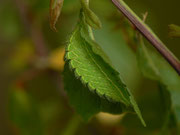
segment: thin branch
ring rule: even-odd
[[[118,10],[122,12],[128,19],[137,29],[159,52],[169,63],[177,72],[180,76],[180,63],[178,59],[176,58],[172,52],[168,50],[168,49],[164,44],[154,33],[138,16],[122,1],[124,0],[112,0],[113,4],[118,8]]]

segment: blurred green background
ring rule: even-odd
[[[78,15],[80,8],[80,4],[79,0],[64,0],[64,4],[61,15],[57,24],[58,33],[54,32],[49,28],[49,0],[1,0],[0,3],[0,91],[0,134],[5,135],[95,135],[142,135],[157,135],[161,129],[164,117],[163,114],[164,110],[156,82],[154,82],[143,78],[138,68],[135,54],[127,45],[120,30],[117,26],[121,22],[120,15],[110,0],[90,0],[90,8],[101,18],[103,28],[99,30],[94,30],[95,38],[110,58],[114,66],[120,73],[123,79],[135,95],[143,115],[147,123],[147,128],[142,127],[135,115],[129,114],[123,117],[123,115],[115,116],[102,113],[93,118],[87,123],[83,122],[79,116],[75,112],[68,103],[68,99],[64,90],[62,79],[64,47],[68,42],[68,39],[78,19]],[[168,38],[168,24],[175,24],[180,25],[179,8],[180,0],[124,0],[141,18],[146,11],[149,13],[146,22],[174,54],[180,59],[180,39]]]

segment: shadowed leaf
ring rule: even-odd
[[[115,114],[119,114],[123,112],[123,111],[132,110],[130,107],[128,108],[122,104],[118,103],[109,102],[106,98],[107,97],[102,98],[97,95],[97,93],[94,93],[89,90],[88,85],[86,85],[82,84],[81,80],[76,78],[74,75],[74,73],[69,67],[69,63],[66,63],[64,73],[65,90],[67,91],[67,92],[70,102],[76,110],[83,118],[86,121],[95,114],[102,111],[105,112],[109,112]]]
[[[134,108],[135,111],[141,120],[144,125],[145,125],[138,107],[132,95],[126,86],[119,77],[119,73],[113,68],[110,63],[111,63],[106,55],[102,50],[99,45],[96,44],[92,37],[91,28],[87,25],[85,21],[84,15],[85,14],[81,13],[80,20],[73,33],[71,37],[68,45],[66,48],[65,60],[70,70],[73,71],[74,75],[82,84],[87,89],[83,89],[82,86],[75,89],[72,89],[76,87],[77,83],[73,83],[73,81],[69,81],[73,84],[67,88],[68,93],[77,89],[82,89],[83,92],[79,92],[81,93],[73,96],[74,100],[70,96],[70,100],[73,100],[71,104],[75,104],[76,107],[81,104],[80,108],[85,109],[83,108],[88,107],[87,111],[82,112],[85,113],[90,113],[90,110],[95,110],[91,115],[99,111],[106,108],[107,112],[111,112],[113,106],[107,104],[117,103],[121,106],[125,106],[125,108]],[[93,106],[88,110],[89,108],[86,103],[82,101],[76,100],[76,98],[83,98],[87,99],[87,93],[94,93],[96,97],[102,99],[106,103],[100,102],[106,105],[102,108],[103,107],[98,108],[97,106]],[[89,98],[88,102],[94,102],[95,100]],[[69,85],[66,79],[65,80],[66,86]],[[127,112],[130,109],[126,109]]]
[[[145,45],[142,38],[140,38],[140,43],[138,47],[137,57],[139,64],[139,66],[144,76],[150,79],[155,80],[159,83],[160,81],[161,85],[165,85],[166,89],[170,92],[171,96],[172,103],[172,107],[173,107],[178,120],[180,123],[180,97],[180,77],[176,72],[169,64],[166,60],[151,48],[149,48],[146,46]],[[169,98],[168,96],[165,98]],[[170,107],[169,109],[171,109]]]

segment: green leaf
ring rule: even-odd
[[[84,85],[81,81],[81,80],[76,78],[74,74],[75,74],[74,71],[70,71],[73,69],[70,69],[69,64],[71,63],[66,63],[65,66],[64,75],[65,89],[67,92],[70,102],[79,114],[82,116],[84,120],[88,120],[93,115],[101,111],[105,112],[109,112],[115,114],[122,113],[125,109],[127,112],[128,108],[124,105],[119,103],[114,103],[107,100],[106,97],[100,98],[97,94],[90,91],[88,87],[88,85]],[[129,110],[131,109],[130,107]]]
[[[180,37],[180,26],[179,26],[172,24],[170,25],[169,26],[169,36],[172,37]]]
[[[50,26],[52,30],[57,31],[56,27],[55,26],[56,22],[57,22],[60,15],[64,0],[50,0]]]
[[[143,108],[143,112],[142,113],[143,117],[147,124],[148,125],[147,128],[143,128],[139,121],[138,120],[135,116],[136,115],[129,114],[124,117],[121,122],[121,124],[127,128],[130,132],[130,135],[131,135],[135,132],[139,135],[143,132],[147,132],[141,135],[146,135],[146,133],[154,132],[156,129],[156,134],[159,135],[160,135],[158,132],[166,131],[170,129],[175,127],[172,122],[171,126],[170,123],[171,119],[169,115],[171,110],[170,108],[171,106],[171,100],[169,91],[166,90],[166,87],[161,84],[155,85],[158,83],[154,81],[148,81],[152,83],[149,84],[156,86],[155,87],[147,85],[146,81],[145,83],[144,92],[140,92],[142,93],[139,97],[138,101],[139,105]],[[161,134],[164,135],[166,134]]]
[[[146,77],[157,81],[166,86],[169,91],[171,95],[172,105],[174,107],[176,116],[177,116],[179,123],[180,121],[180,77],[176,72],[162,56],[161,56],[154,50],[151,49],[153,48],[148,48],[144,43],[142,38],[139,40],[141,41],[138,47],[137,57],[139,64],[139,66],[142,72]]]
[[[92,27],[96,29],[102,28],[101,27],[101,22],[94,12],[89,8],[89,0],[81,0],[81,4],[84,12],[86,23],[87,23]]]
[[[174,113],[172,108],[171,107],[172,103],[171,105],[171,99],[170,92],[168,91],[166,86],[160,83],[159,84],[159,92],[160,98],[162,103],[161,104],[164,109],[164,119],[163,124],[161,130],[161,135],[169,135],[172,133],[169,133],[173,131],[174,133],[178,131],[175,131],[178,128],[175,128],[177,126],[177,124],[176,120],[174,120]],[[174,128],[176,129],[174,131]]]
[[[92,33],[90,27],[86,24],[83,12],[80,16],[80,21],[77,25],[71,37],[68,45],[66,48],[65,60],[67,65],[69,65],[65,67],[65,86],[71,101],[71,102],[82,115],[88,115],[87,118],[96,113],[100,111],[112,112],[115,108],[113,104],[119,104],[120,107],[118,112],[122,112],[122,110],[126,109],[126,111],[130,111],[132,107],[133,108],[141,120],[144,125],[145,125],[138,107],[132,95],[126,86],[121,80],[117,71],[112,68],[111,63],[106,55],[99,46],[95,42],[92,38]],[[67,80],[73,77],[68,77],[68,73],[66,73],[67,67],[71,71],[78,81],[82,82],[79,84],[74,80]],[[91,107],[86,104],[92,104]],[[79,91],[79,95],[78,93],[74,93]]]
[[[140,37],[140,43],[138,47],[138,51],[137,56],[139,67],[144,76],[153,80],[159,80],[159,73],[160,75],[159,71],[156,66],[154,62],[148,49],[144,44],[142,37],[141,35]]]

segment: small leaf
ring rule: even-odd
[[[60,15],[64,0],[50,0],[50,26],[52,30],[57,31],[56,26],[55,28],[56,22],[57,22]]]
[[[164,114],[165,116],[161,131],[161,135],[170,135],[170,132],[174,132],[172,133],[177,134],[177,122],[175,118],[177,116],[175,116],[173,111],[174,111],[172,107],[170,106],[172,106],[170,92],[168,91],[166,86],[162,84],[159,83],[159,87],[160,97],[162,99],[162,103],[161,103],[164,109]]]
[[[132,95],[126,86],[121,80],[117,71],[112,68],[111,63],[106,55],[92,38],[91,28],[85,23],[84,13],[81,12],[80,21],[77,25],[71,37],[68,45],[66,48],[65,61],[68,66],[64,68],[66,69],[68,67],[71,72],[75,75],[76,79],[81,82],[78,87],[78,83],[74,80],[68,81],[66,71],[65,69],[65,85],[67,91],[70,96],[71,103],[75,105],[77,110],[84,110],[83,112],[79,111],[83,115],[88,115],[87,118],[96,113],[100,111],[112,112],[115,108],[113,104],[118,105],[121,113],[125,110],[130,111],[132,107],[138,115],[144,125],[145,125],[138,107],[134,100]],[[94,104],[96,105],[87,105],[87,101],[90,104]],[[77,93],[79,88],[79,94]],[[76,92],[71,95],[72,92]]]
[[[172,24],[170,25],[169,26],[169,36],[172,37],[180,37],[180,26],[179,26]]]
[[[81,0],[81,4],[84,12],[86,23],[87,23],[92,27],[96,29],[98,29],[102,27],[101,24],[100,20],[99,19],[96,15],[89,7],[89,0]]]

